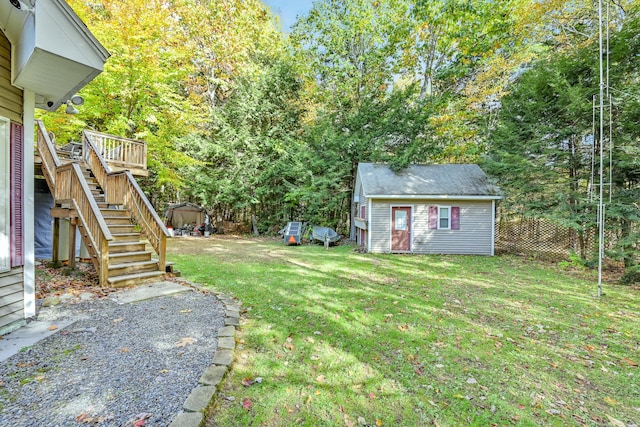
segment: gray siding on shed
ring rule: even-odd
[[[370,252],[383,253],[390,253],[391,213],[391,206],[412,206],[412,238],[411,247],[413,253],[428,254],[466,254],[491,255],[493,244],[493,208],[491,200],[483,201],[428,200],[422,201],[408,200],[373,200],[370,217],[371,245]],[[460,206],[460,230],[449,230],[429,229],[429,206]]]
[[[24,320],[24,295],[23,284],[24,276],[22,267],[17,267],[8,272],[0,273],[0,330],[15,322]]]

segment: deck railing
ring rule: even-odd
[[[111,135],[93,131],[85,130],[83,133],[83,152],[86,157],[87,151],[87,141],[91,141],[102,158],[109,164],[119,168],[141,170],[147,171],[147,150],[146,143],[130,139],[118,137]]]
[[[105,200],[107,204],[118,205],[123,205],[129,208],[137,225],[141,227],[141,230],[145,235],[158,257],[160,271],[164,271],[166,264],[166,240],[169,235],[168,231],[152,206],[129,171],[112,172],[106,162],[99,154],[98,148],[93,143],[92,139],[85,139],[84,156],[99,184],[105,193]]]

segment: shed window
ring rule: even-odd
[[[438,212],[438,228],[441,229],[449,229],[450,227],[450,207],[439,207]]]
[[[460,230],[460,208],[455,206],[452,207],[448,206],[429,206],[429,229],[456,230]]]

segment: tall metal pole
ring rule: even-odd
[[[598,267],[598,297],[602,296],[602,269],[604,250],[604,218],[605,220],[603,200],[604,194],[603,169],[604,163],[603,159],[604,131],[604,87],[605,83],[604,79],[603,62],[603,33],[602,29],[603,23],[602,4],[602,0],[599,0],[599,76],[600,80],[599,95],[600,108],[599,127],[599,154],[600,158],[599,165],[599,197],[598,214],[599,236]]]

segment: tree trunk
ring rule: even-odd
[[[255,210],[255,206],[253,205],[252,204],[251,213],[251,218],[253,233],[255,237],[259,236],[258,224],[257,217]]]

